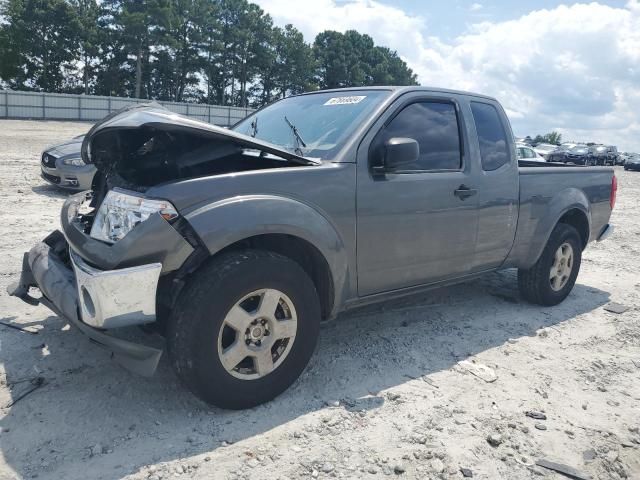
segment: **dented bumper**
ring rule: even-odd
[[[130,280],[139,280],[139,270],[127,269],[118,273],[81,270],[86,264],[70,266],[64,258],[68,244],[60,232],[56,231],[35,246],[24,255],[22,272],[19,281],[7,287],[8,293],[34,305],[41,303],[58,315],[66,319],[92,340],[111,351],[115,359],[128,369],[143,375],[150,375],[155,372],[162,350],[138,344],[109,335],[95,326],[107,327],[147,323],[151,317],[148,308],[148,298],[134,302],[120,302],[117,296],[113,296],[107,305],[107,297],[101,296],[94,315],[90,318],[86,313],[86,303],[81,300],[83,288],[88,291],[103,292],[119,280],[130,288],[135,288]],[[37,287],[42,292],[42,297],[36,298],[29,295],[30,287]],[[155,319],[155,305],[152,317]],[[75,274],[81,271],[80,278]],[[155,288],[153,300],[155,303]],[[117,294],[121,291],[113,291]],[[99,314],[97,308],[101,309]]]
[[[149,376],[154,372],[162,352],[158,349],[136,344],[108,334],[106,330],[129,326],[148,324],[156,321],[157,291],[162,275],[177,271],[194,251],[190,243],[170,224],[157,213],[138,225],[122,239],[114,244],[107,244],[93,238],[84,231],[82,207],[87,200],[87,193],[82,193],[70,197],[63,206],[61,216],[62,232],[56,231],[25,254],[20,280],[8,288],[8,293],[34,305],[41,303],[77,327],[92,340],[109,349],[120,363],[134,372]],[[30,287],[36,287],[43,293],[41,298],[29,296]]]
[[[156,293],[158,281],[162,267],[161,263],[154,263],[134,267],[112,270],[100,270],[92,267],[83,261],[81,257],[71,251],[70,257],[73,267],[81,317],[85,323],[97,328],[108,329],[150,323],[156,321]]]

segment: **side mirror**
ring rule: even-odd
[[[416,162],[419,158],[419,145],[417,141],[410,138],[398,137],[394,137],[385,142],[384,147],[384,154],[383,161],[385,170],[393,170],[400,169]]]

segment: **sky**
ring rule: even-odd
[[[472,91],[496,97],[507,110],[516,136],[543,134],[555,130],[561,132],[565,141],[589,141],[617,145],[620,151],[640,151],[640,0],[630,0],[584,3],[570,3],[548,0],[431,0],[304,0],[293,3],[289,0],[254,0],[280,25],[291,23],[303,32],[307,41],[312,42],[317,33],[328,29],[342,31],[352,29],[371,35],[376,43],[394,49],[418,75],[421,85]]]

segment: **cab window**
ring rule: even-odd
[[[481,156],[481,162],[483,170],[488,171],[496,170],[510,162],[510,156],[508,152],[508,145],[506,132],[497,110],[493,105],[477,102],[471,102],[471,108],[478,137]]]
[[[461,168],[461,150],[458,120],[455,105],[447,102],[423,101],[413,103],[403,108],[379,134],[373,144],[382,145],[391,138],[400,137],[410,138],[416,140],[419,146],[419,157],[414,163],[403,168],[402,172],[444,170],[457,170]]]

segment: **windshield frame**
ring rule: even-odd
[[[264,110],[280,102],[295,98],[326,94],[332,94],[336,96],[349,96],[366,95],[371,92],[383,92],[377,103],[362,120],[358,122],[348,134],[342,137],[338,143],[332,148],[327,150],[328,155],[317,156],[307,149],[303,149],[304,157],[333,162],[355,162],[355,158],[346,158],[345,154],[352,146],[354,139],[360,137],[388,106],[396,96],[394,87],[355,87],[349,88],[320,90],[287,97],[283,99],[279,99],[264,106],[232,125],[229,129],[235,133],[244,135],[244,133],[236,128],[247,121],[249,126],[257,117],[259,131],[261,120],[260,115]],[[295,154],[295,149],[290,146],[281,145],[256,136],[256,140],[267,142],[275,147]],[[286,125],[283,117],[282,122]],[[291,118],[293,124],[297,126]],[[304,132],[300,132],[304,136]]]

